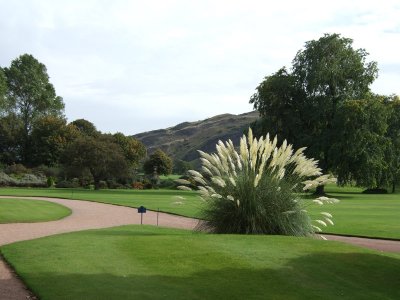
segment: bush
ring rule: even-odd
[[[312,221],[304,208],[306,204],[298,195],[303,182],[304,190],[335,180],[328,175],[322,175],[315,160],[306,158],[303,153],[305,147],[294,152],[291,145],[284,141],[281,146],[277,148],[277,137],[272,141],[268,136],[259,140],[253,138],[251,130],[249,130],[248,139],[244,135],[240,142],[240,153],[236,151],[231,141],[225,143],[219,142],[217,146],[217,153],[210,155],[201,151],[202,171],[207,177],[193,170],[189,171],[193,179],[199,184],[199,192],[206,202],[202,212],[204,220],[197,229],[217,233],[266,234],[278,234],[302,236],[313,235],[315,231],[321,230],[317,225],[333,224],[330,213],[323,213],[321,220]],[[321,197],[313,201],[317,204],[322,204],[326,202],[334,202],[338,200]],[[181,179],[181,183],[190,184],[190,182]],[[186,186],[180,186],[179,189],[190,189]],[[311,176],[315,179],[303,181]]]
[[[55,186],[57,188],[76,188],[80,186],[79,184],[79,180],[78,178],[74,178],[70,181],[66,180],[62,180],[58,182],[57,183]]]
[[[176,185],[174,181],[175,180],[169,179],[163,179],[165,180],[160,180],[160,182],[158,186],[160,188],[172,188],[176,186]]]
[[[108,187],[107,182],[105,181],[100,180],[99,183],[99,189],[107,189]]]
[[[132,182],[132,187],[133,189],[142,190],[144,189],[144,184],[141,182],[134,182],[133,184]]]
[[[19,181],[11,177],[5,173],[4,172],[0,172],[0,186],[5,187],[12,186],[16,186],[18,182]]]
[[[18,180],[17,186],[22,187],[47,187],[47,180],[45,176],[39,176],[32,174],[24,174],[19,181]]]
[[[29,168],[28,170],[24,165],[20,164],[13,164],[11,165],[6,167],[4,170],[5,173],[11,175],[9,174],[13,174],[20,175],[25,174],[29,172]]]

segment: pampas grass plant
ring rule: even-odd
[[[271,140],[269,136],[254,139],[250,128],[247,138],[244,134],[240,141],[239,151],[236,150],[231,140],[224,143],[219,141],[216,147],[216,153],[210,154],[200,151],[202,165],[201,173],[193,170],[189,171],[192,178],[198,185],[199,193],[206,203],[202,212],[202,221],[198,229],[216,233],[267,234],[277,234],[301,236],[309,236],[321,230],[321,226],[333,225],[332,215],[326,212],[321,215],[321,220],[311,220],[305,207],[311,204],[299,198],[298,193],[302,190],[310,189],[336,180],[328,175],[322,175],[316,160],[307,158],[304,154],[305,147],[294,151],[292,146],[285,141],[278,148],[277,137]],[[337,200],[321,197],[310,203],[320,205],[329,202],[337,202]],[[188,190],[187,185],[182,185],[177,188]]]

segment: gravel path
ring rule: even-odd
[[[0,224],[0,246],[19,241],[34,239],[41,237],[62,233],[91,229],[104,228],[123,225],[134,224],[140,224],[140,214],[137,213],[137,209],[87,201],[71,200],[54,198],[32,197],[20,197],[0,196],[0,198],[13,198],[50,201],[69,207],[72,211],[71,215],[61,220],[48,222],[36,223],[24,223]],[[0,259],[0,300],[20,300],[35,299],[7,265]],[[323,235],[329,240],[334,240],[382,251],[400,252],[400,241],[394,241],[347,237],[331,235]],[[199,220],[162,213],[159,213],[158,220],[159,226],[189,229],[193,229],[197,224]],[[157,212],[147,211],[143,218],[143,224],[157,225]]]

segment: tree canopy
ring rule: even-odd
[[[82,136],[67,146],[63,155],[63,161],[66,167],[73,169],[74,173],[84,174],[85,172],[89,171],[93,178],[96,190],[100,185],[100,181],[110,179],[127,177],[129,172],[128,165],[125,159],[121,148],[116,144],[103,139],[98,139],[88,136]]]
[[[32,131],[34,122],[38,119],[45,116],[51,115],[59,117],[63,115],[64,105],[62,98],[56,95],[53,85],[49,82],[49,78],[46,67],[31,55],[25,54],[12,61],[10,68],[4,68],[4,73],[6,78],[7,86],[6,96],[2,100],[0,106],[4,114],[13,114],[20,119],[22,124],[21,143],[21,160],[25,163],[29,160],[30,146],[30,135]]]
[[[254,126],[256,134],[260,135],[268,132],[273,135],[278,134],[281,140],[286,139],[293,143],[295,147],[302,147],[307,146],[306,154],[319,160],[319,166],[326,171],[333,170],[333,161],[329,155],[336,129],[333,124],[340,104],[347,100],[366,99],[370,94],[369,87],[378,75],[377,63],[373,61],[367,62],[368,53],[363,49],[353,49],[351,39],[342,37],[338,34],[326,34],[319,39],[306,42],[304,49],[298,51],[292,62],[291,72],[284,68],[265,78],[256,89],[256,93],[249,100],[260,113],[261,121]]]
[[[148,160],[145,161],[144,166],[144,170],[146,174],[153,174],[156,167],[156,172],[159,174],[166,175],[171,174],[173,166],[173,163],[171,158],[160,149],[157,149],[155,152],[150,155]]]

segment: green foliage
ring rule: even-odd
[[[132,137],[126,136],[121,133],[117,133],[113,135],[113,136],[115,143],[119,145],[121,148],[126,159],[131,167],[138,167],[140,162],[146,157],[146,148],[141,142],[136,139]]]
[[[390,145],[387,152],[387,161],[388,159],[390,177],[392,185],[392,191],[395,191],[396,184],[400,183],[400,99],[396,96],[392,96],[387,103],[389,108],[390,114],[388,121],[388,129],[386,135],[390,141]]]
[[[53,116],[46,116],[37,120],[34,124],[31,136],[31,151],[29,156],[31,164],[37,166],[39,165],[54,166],[59,163],[60,157],[67,144],[77,137],[77,131],[73,132],[70,127],[67,127],[65,119]]]
[[[128,176],[128,166],[120,147],[114,143],[88,136],[80,137],[67,146],[63,154],[63,162],[66,167],[76,175],[76,173],[83,175],[85,171],[89,171],[93,178],[95,184],[95,188],[99,189],[100,180],[106,180],[112,178],[123,178]]]
[[[389,113],[390,113],[388,105],[378,98],[374,97],[363,100],[354,100],[344,101],[338,108],[338,112],[333,123],[335,131],[332,137],[333,142],[329,154],[335,167],[334,170],[338,177],[338,182],[341,184],[354,183],[359,186],[367,187],[371,188],[387,186],[390,174],[388,169],[387,152],[390,145],[390,140],[386,135],[388,124]]]
[[[7,79],[7,94],[2,106],[5,111],[9,113],[13,113],[22,121],[22,128],[21,157],[23,162],[27,162],[30,151],[30,135],[35,121],[41,117],[49,115],[58,116],[62,116],[64,108],[64,104],[62,98],[56,95],[53,85],[49,82],[49,78],[46,67],[31,55],[25,54],[12,61],[11,67],[3,69]]]
[[[281,147],[277,147],[277,137],[273,141],[267,136],[259,139],[253,138],[251,129],[247,139],[244,135],[240,142],[240,153],[236,152],[231,140],[225,143],[219,142],[217,146],[217,153],[212,155],[199,151],[202,158],[202,170],[205,176],[195,171],[188,171],[199,185],[199,190],[206,203],[203,212],[204,222],[200,223],[200,228],[216,233],[267,234],[277,234],[301,236],[309,236],[322,229],[313,224],[304,208],[304,204],[297,193],[301,190],[301,185],[305,184],[303,190],[324,184],[333,180],[326,175],[321,176],[321,171],[313,159],[308,159],[303,155],[304,148],[296,151],[284,141]],[[325,220],[318,220],[314,221],[327,227],[327,223],[332,224],[330,213],[325,213]],[[320,198],[314,202],[322,205],[323,201],[330,202],[329,198]],[[176,180],[186,184],[190,183],[183,180]],[[180,189],[189,189],[185,186],[181,186]],[[303,181],[310,178],[314,180]]]
[[[4,106],[5,103],[4,103],[7,90],[7,81],[6,77],[2,68],[0,66],[0,116],[2,115]]]
[[[192,169],[193,167],[193,165],[189,162],[183,160],[177,159],[178,160],[174,160],[173,165],[173,173],[176,174],[186,174],[188,170]]]
[[[98,137],[100,133],[96,128],[94,124],[84,119],[78,119],[70,123],[70,125],[73,125],[81,135],[94,137]]]
[[[288,72],[285,68],[266,78],[257,88],[255,93],[249,101],[254,104],[254,108],[259,111],[263,121],[258,123],[259,135],[268,132],[272,134],[278,134],[283,138],[290,140],[295,147],[307,146],[306,154],[319,160],[319,166],[326,171],[332,169],[333,164],[329,153],[332,143],[332,136],[336,130],[333,123],[337,113],[339,104],[346,100],[362,99],[369,94],[369,86],[377,76],[377,67],[376,62],[367,62],[366,58],[368,54],[364,49],[352,49],[352,40],[336,34],[326,34],[319,39],[306,42],[305,47],[297,53],[292,63],[292,72]]]
[[[172,173],[173,163],[171,158],[161,150],[157,149],[153,154],[151,154],[148,160],[146,160],[143,167],[146,174],[153,174],[156,169],[157,174],[168,175]]]
[[[22,138],[23,124],[20,118],[14,113],[11,113],[0,118],[0,162],[7,164],[17,163],[21,161],[21,148]]]

